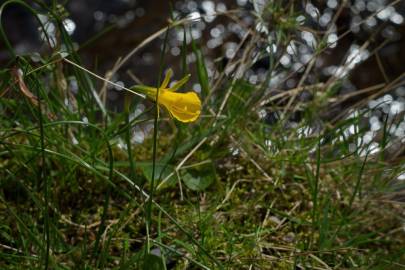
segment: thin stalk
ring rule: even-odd
[[[46,168],[45,150],[44,127],[42,111],[42,107],[40,99],[40,95],[38,87],[36,87],[37,96],[39,101],[38,104],[38,113],[39,123],[40,139],[41,163],[39,175],[40,180],[44,183],[44,199],[45,203],[43,211],[44,211],[44,223],[46,247],[45,250],[44,266],[45,270],[49,269],[49,262],[50,244],[49,211],[49,193],[48,180],[46,175],[46,171],[45,166]]]
[[[131,129],[130,110],[130,97],[126,95],[125,100],[125,121],[126,129],[125,136],[127,148],[127,152],[130,166],[130,178],[135,182],[136,182],[134,178],[135,176],[135,164],[132,153],[131,134]]]
[[[362,163],[362,165],[359,171],[355,187],[352,195],[349,202],[349,208],[350,210],[352,206],[357,193],[359,193],[359,197],[361,193],[359,192],[361,185],[360,186],[362,175],[363,177],[364,167],[365,169],[367,159],[370,152],[369,149],[366,153],[365,157]]]
[[[96,78],[101,80],[116,87],[121,88],[124,90],[141,97],[145,99],[146,97],[145,95],[138,93],[130,89],[123,86],[110,81],[94,73],[87,69],[86,69],[74,62],[69,60],[69,59],[63,57],[62,59],[66,62],[88,73]]]
[[[155,109],[156,107],[154,122],[153,144],[152,163],[151,191],[147,207],[147,216],[146,220],[147,230],[147,245],[146,252],[149,253],[150,251],[150,234],[149,234],[151,226],[152,212],[153,203],[153,198],[155,187],[155,178],[156,156],[157,145],[158,127],[159,107],[158,103],[161,77],[163,72],[164,56],[166,49],[168,35],[169,31],[169,27],[168,26],[165,36],[160,56],[160,63],[157,84],[156,98]]]

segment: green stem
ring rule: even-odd
[[[157,84],[156,99],[155,97],[156,102],[155,107],[156,108],[154,122],[153,145],[152,162],[153,162],[152,166],[151,189],[150,195],[147,207],[147,217],[146,222],[147,228],[147,245],[146,252],[149,253],[150,251],[150,231],[152,220],[153,197],[155,189],[155,181],[156,155],[157,145],[158,127],[158,123],[159,109],[158,102],[160,86],[161,76],[162,78],[164,60],[164,56],[166,49],[167,42],[169,29],[168,25],[165,36],[163,46],[160,57],[160,64]]]

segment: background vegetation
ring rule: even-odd
[[[404,70],[387,72],[378,52],[399,40],[379,37],[385,28],[367,35],[359,46],[346,49],[334,46],[353,32],[353,26],[333,24],[356,5],[345,1],[333,7],[333,15],[323,28],[313,23],[317,8],[292,1],[253,1],[251,6],[210,12],[182,14],[173,5],[165,26],[136,45],[106,70],[98,66],[97,58],[82,60],[81,51],[103,40],[102,33],[79,45],[73,41],[66,23],[70,13],[56,2],[10,0],[0,6],[0,17],[10,6],[18,6],[37,19],[43,43],[40,51],[21,53],[9,40],[10,33],[0,28],[5,47],[10,56],[0,71],[0,269],[351,269],[399,269],[405,266],[404,203],[404,107],[386,96],[389,92],[403,98]],[[155,61],[153,77],[144,78],[131,71],[129,76],[132,84],[144,83],[159,85],[167,68],[174,67],[176,80],[191,72],[193,83],[187,86],[198,91],[203,103],[203,111],[197,123],[183,124],[173,119],[162,109],[158,118],[155,104],[125,91],[131,84],[119,81],[115,75],[139,52],[156,42],[160,45],[153,53]],[[193,34],[199,22],[211,23],[210,16],[231,21],[240,28],[238,42],[221,52],[218,57]],[[348,85],[354,66],[363,60],[365,48],[368,58],[379,59],[383,82],[348,92]],[[388,7],[396,8],[400,1],[393,1],[369,14],[354,26],[361,27]],[[340,66],[326,72],[324,63],[331,53],[341,53]],[[173,61],[173,36],[178,37],[178,54]],[[113,104],[107,98],[119,92],[120,99]],[[379,128],[371,128],[378,123],[368,120],[378,117]],[[296,65],[306,55],[305,64]],[[301,43],[310,49],[300,50]]]

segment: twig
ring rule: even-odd
[[[146,97],[145,95],[138,93],[130,89],[123,86],[110,81],[94,73],[87,69],[86,69],[79,65],[71,61],[66,58],[63,58],[63,62],[64,61],[80,69],[101,80],[118,88],[121,88],[131,93],[141,97],[145,99]]]

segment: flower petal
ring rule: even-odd
[[[191,122],[197,120],[201,112],[201,102],[198,96],[195,92],[180,93],[176,93],[165,90],[164,89],[159,97],[159,103],[163,105],[169,112],[173,117],[182,122]]]
[[[173,86],[168,89],[168,90],[172,91],[176,91],[188,81],[191,76],[191,74],[188,74],[185,76],[180,80],[176,82]]]
[[[173,70],[170,68],[169,68],[166,73],[165,76],[164,80],[161,85],[160,88],[163,89],[167,88],[168,85],[171,78],[173,74]]]

